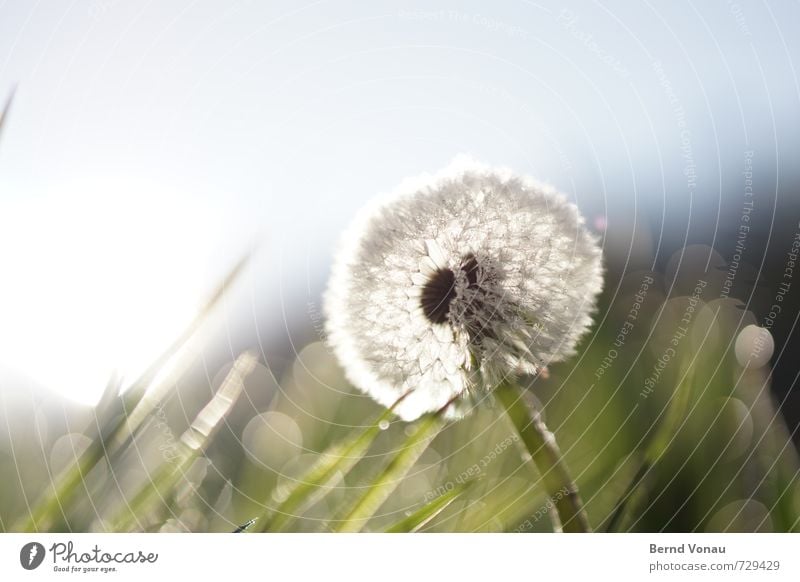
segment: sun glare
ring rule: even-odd
[[[194,314],[206,288],[204,275],[209,239],[207,214],[193,201],[144,188],[121,191],[118,184],[85,191],[85,185],[31,202],[25,200],[0,215],[0,264],[2,271],[0,297],[0,366],[25,374],[46,387],[84,404],[95,404],[113,372],[118,372],[130,380],[161,352],[180,332]]]

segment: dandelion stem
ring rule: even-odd
[[[525,402],[518,386],[507,379],[501,383],[494,392],[497,400],[504,408],[541,475],[546,493],[554,504],[564,532],[587,532],[591,530],[578,490],[569,473],[565,462],[553,435],[547,428],[539,412]]]

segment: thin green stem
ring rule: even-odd
[[[474,479],[455,486],[451,490],[446,492],[418,509],[408,516],[386,529],[385,533],[413,533],[419,531],[426,526],[466,492],[475,483]]]
[[[152,410],[155,402],[143,402],[164,367],[175,358],[179,359],[186,346],[198,331],[209,315],[222,298],[225,292],[239,278],[251,256],[247,255],[234,265],[218,288],[206,302],[183,332],[142,374],[122,395],[112,391],[117,384],[110,381],[103,399],[100,413],[106,419],[98,425],[98,433],[89,446],[80,456],[74,464],[66,468],[45,491],[29,514],[20,518],[13,527],[14,531],[51,531],[60,523],[66,523],[67,517],[64,508],[70,505],[74,496],[90,471],[105,457],[112,466],[116,455],[128,444],[141,423]],[[184,363],[170,374],[173,381],[182,375],[188,367],[188,357],[184,357]],[[9,105],[9,100],[1,120],[5,118]]]
[[[258,360],[254,352],[245,352],[238,357],[213,397],[198,414],[190,426],[182,435],[176,445],[177,454],[172,455],[159,465],[153,477],[139,489],[132,500],[113,522],[113,531],[128,531],[139,523],[139,518],[152,509],[154,502],[165,499],[175,488],[195,461],[205,451],[227,415],[233,407],[244,389],[244,381],[255,368]]]
[[[439,414],[432,414],[425,417],[417,423],[415,431],[404,444],[401,450],[397,453],[360,498],[355,503],[335,527],[335,531],[342,532],[359,532],[378,509],[398,486],[403,478],[444,426],[445,422]]]
[[[526,403],[518,386],[509,380],[501,383],[495,390],[495,397],[505,410],[541,475],[545,491],[555,506],[563,532],[589,532],[591,529],[579,495],[578,489],[571,477],[553,434],[548,430],[538,411]]]
[[[693,377],[693,370],[688,370],[684,377],[684,381],[679,383],[674,394],[668,403],[664,418],[653,426],[652,438],[645,448],[643,457],[637,470],[622,496],[615,505],[612,515],[604,529],[608,532],[618,531],[630,507],[634,505],[640,486],[653,468],[661,458],[674,438],[676,428],[683,417],[684,419],[691,397],[691,389]]]
[[[323,453],[307,472],[297,479],[288,492],[284,501],[279,504],[277,508],[265,511],[257,525],[257,531],[283,531],[304,511],[322,498],[331,490],[339,476],[346,475],[364,456],[380,432],[382,423],[388,422],[392,414],[391,409],[386,409],[372,424],[341,443],[331,447]]]
[[[631,481],[628,485],[623,495],[617,502],[612,515],[605,529],[607,533],[617,531],[627,510],[627,509],[639,486],[651,469],[650,463],[645,458],[641,463],[636,473]]]

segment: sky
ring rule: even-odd
[[[800,5],[796,2],[486,2],[255,2],[87,0],[0,1],[0,98],[17,89],[0,145],[0,316],[5,318],[0,340],[6,366],[34,369],[43,357],[54,364],[39,374],[43,383],[62,382],[71,361],[74,386],[85,382],[87,359],[92,359],[94,384],[128,352],[143,362],[174,333],[233,260],[257,241],[261,250],[254,262],[250,298],[265,327],[278,326],[287,303],[316,301],[342,229],[366,201],[410,175],[436,171],[460,153],[549,181],[575,201],[591,224],[628,225],[639,216],[684,208],[709,229],[717,223],[724,196],[740,195],[747,156],[765,184],[798,178],[796,158],[800,137],[800,83],[798,76]]]

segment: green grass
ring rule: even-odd
[[[617,531],[753,529],[798,530],[798,464],[795,450],[767,392],[767,371],[742,368],[731,354],[730,339],[736,336],[737,321],[706,306],[711,319],[695,324],[645,399],[641,389],[670,340],[674,320],[652,320],[620,350],[613,364],[597,377],[620,321],[606,322],[573,362],[557,367],[528,386],[502,385],[466,419],[448,423],[431,414],[410,425],[399,421],[348,385],[332,355],[319,343],[309,344],[274,382],[280,387],[262,411],[277,414],[303,437],[301,445],[284,440],[289,432],[260,433],[266,461],[248,449],[244,426],[256,412],[249,403],[260,386],[248,384],[252,372],[268,370],[251,352],[242,353],[214,393],[191,379],[198,332],[243,268],[244,261],[235,267],[195,322],[130,389],[119,395],[119,383],[113,380],[97,409],[93,440],[81,455],[45,486],[22,482],[31,507],[2,504],[2,524],[10,531],[108,530],[113,531],[231,531],[255,518],[245,531],[534,531],[606,529]],[[164,422],[177,437],[169,455],[153,455],[159,433],[153,421],[163,406],[176,406],[176,386],[206,402],[185,425],[165,414]],[[542,411],[562,450],[553,449],[537,411]],[[750,504],[747,512],[734,512],[739,503]],[[158,373],[168,364],[170,376]]]

